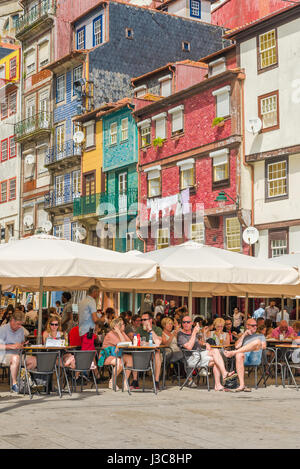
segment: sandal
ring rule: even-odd
[[[232,371],[234,372],[227,372],[227,376],[224,378],[223,376],[223,381],[224,383],[228,380],[235,378],[238,376],[236,372]]]
[[[238,388],[231,391],[236,393],[240,392],[251,392],[251,389],[246,387],[242,388]]]
[[[109,382],[108,388],[112,390],[113,390],[113,384],[111,379]],[[120,390],[119,389],[119,388],[116,384],[116,391]]]

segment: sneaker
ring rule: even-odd
[[[134,380],[133,379],[131,386],[133,389],[140,389],[138,381]]]
[[[16,384],[12,386],[11,390],[15,393],[19,393],[19,388],[17,384]]]
[[[156,390],[159,391],[159,382],[155,382]]]
[[[197,384],[192,380],[186,385],[190,388],[198,388]]]

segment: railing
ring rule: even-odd
[[[81,156],[82,154],[82,150],[80,145],[75,144],[73,140],[69,140],[62,145],[57,145],[51,148],[49,148],[46,154],[45,161],[45,166],[48,165],[52,164],[73,156]]]
[[[20,139],[25,137],[35,132],[42,130],[46,130],[51,131],[51,120],[50,113],[44,111],[37,114],[15,124],[15,131],[16,139]]]
[[[123,213],[136,214],[137,212],[138,193],[137,189],[130,189],[125,194],[109,193],[104,192],[99,194],[95,194],[78,198],[74,200],[73,211],[73,216],[82,216],[86,215],[97,214],[99,217],[110,216]]]
[[[63,192],[59,192],[54,190],[44,195],[44,208],[49,208],[58,207],[67,204],[72,204],[78,197],[78,193],[74,193],[70,190],[64,190]]]
[[[24,32],[25,29],[29,28],[42,18],[51,14],[55,14],[56,8],[56,0],[43,0],[34,6],[27,12],[23,15],[19,17],[16,23],[16,34],[21,34],[19,33]]]

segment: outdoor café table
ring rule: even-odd
[[[150,346],[149,345],[141,346],[125,345],[127,346],[123,346],[117,347],[121,350],[126,353],[130,353],[131,351],[138,350],[157,350],[157,349],[161,351],[163,355],[163,370],[162,385],[162,389],[166,389],[165,384],[166,364],[166,353],[169,348],[169,347],[163,345],[157,346],[154,345]],[[154,361],[153,368],[153,372],[155,375],[155,363]]]

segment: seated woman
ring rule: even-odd
[[[230,337],[228,333],[223,331],[225,325],[225,321],[222,318],[218,318],[214,320],[213,324],[214,330],[210,331],[205,328],[203,329],[205,340],[209,339],[213,339],[214,340],[216,345],[220,345],[226,347],[230,346]]]
[[[272,336],[273,329],[272,325],[272,321],[271,319],[267,319],[265,320],[266,334],[266,338],[271,338]]]
[[[107,333],[105,337],[102,345],[103,349],[110,347],[115,347],[116,355],[111,355],[105,358],[104,365],[113,365],[115,368],[116,377],[121,373],[122,369],[121,359],[117,357],[118,353],[117,345],[121,342],[132,342],[129,338],[125,333],[125,325],[124,320],[120,317],[113,319],[110,323],[110,332]],[[133,363],[132,360],[132,356],[128,354],[123,354],[123,359],[125,367],[126,366],[132,367]],[[133,387],[137,387],[137,372],[133,372]],[[109,382],[109,389],[113,389],[113,381],[112,378]],[[131,373],[131,370],[126,370],[127,381]],[[126,391],[127,389],[126,382],[124,388]],[[116,390],[120,389],[116,385]]]
[[[64,337],[62,330],[61,323],[61,317],[56,314],[50,316],[47,322],[45,331],[43,333],[43,344],[47,346],[47,340],[48,338],[57,339],[63,339]],[[63,355],[63,363],[65,367],[75,368],[75,360],[73,355],[69,353],[67,353]]]
[[[174,326],[174,322],[171,317],[167,317],[162,319],[161,325],[163,329],[162,336],[162,345],[169,347],[171,350],[166,353],[166,357],[167,363],[171,358],[175,361],[179,360],[184,356],[177,344],[177,336],[180,329],[179,323],[175,328]]]

